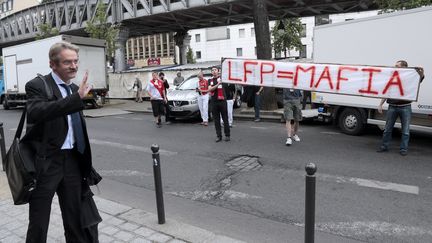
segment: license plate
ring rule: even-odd
[[[171,107],[171,110],[174,111],[183,111],[183,108],[181,107]]]

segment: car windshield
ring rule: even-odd
[[[192,76],[187,79],[182,83],[181,84],[178,88],[180,90],[195,90],[198,86],[198,80],[199,80],[197,76]],[[211,76],[212,75],[204,75],[204,79],[208,80]]]
[[[182,83],[181,84],[178,88],[180,90],[195,90],[198,86],[198,77],[194,76],[196,77],[193,77],[189,78]]]

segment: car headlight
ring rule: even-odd
[[[197,104],[198,100],[197,102],[197,99],[193,100],[192,100],[188,103],[193,104]]]

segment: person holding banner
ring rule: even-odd
[[[388,105],[388,110],[386,114],[386,123],[385,128],[383,134],[382,143],[380,147],[376,152],[387,152],[389,148],[390,141],[392,137],[392,131],[394,127],[396,121],[399,116],[401,123],[402,132],[399,155],[406,156],[408,153],[408,145],[410,134],[410,128],[409,128],[411,120],[411,101],[404,100],[388,99],[382,99],[378,107],[378,112],[382,113],[383,108],[383,104],[387,101]],[[401,60],[397,61],[395,67],[400,68],[404,68],[408,67],[407,61]],[[422,82],[424,78],[424,71],[422,67],[417,67],[416,70],[420,76],[420,82]]]
[[[302,114],[301,99],[302,96],[300,90],[294,89],[284,88],[283,91],[284,115],[286,121],[287,139],[285,144],[288,146],[292,145],[293,140],[299,143],[300,139],[298,135],[299,122],[302,118]]]
[[[153,72],[152,75],[152,79],[148,84],[146,89],[150,97],[151,104],[153,112],[153,114],[155,118],[156,125],[159,129],[162,125],[161,124],[161,117],[164,113],[164,104],[167,103],[164,84],[162,80],[159,79],[158,74],[157,72]]]
[[[213,66],[212,71],[213,77],[208,80],[209,85],[209,89],[212,105],[212,111],[215,125],[216,133],[217,137],[215,141],[219,143],[222,139],[221,124],[221,118],[222,116],[223,123],[227,125],[224,126],[225,141],[230,141],[230,129],[228,120],[227,103],[226,93],[228,93],[229,88],[227,83],[222,84],[221,79],[219,75],[219,68]]]

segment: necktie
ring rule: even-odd
[[[72,125],[75,139],[78,152],[82,154],[84,153],[85,147],[84,134],[81,120],[79,112],[76,112],[71,114]],[[66,90],[67,94],[67,96],[71,96],[71,91],[68,85],[64,84],[60,84]]]

